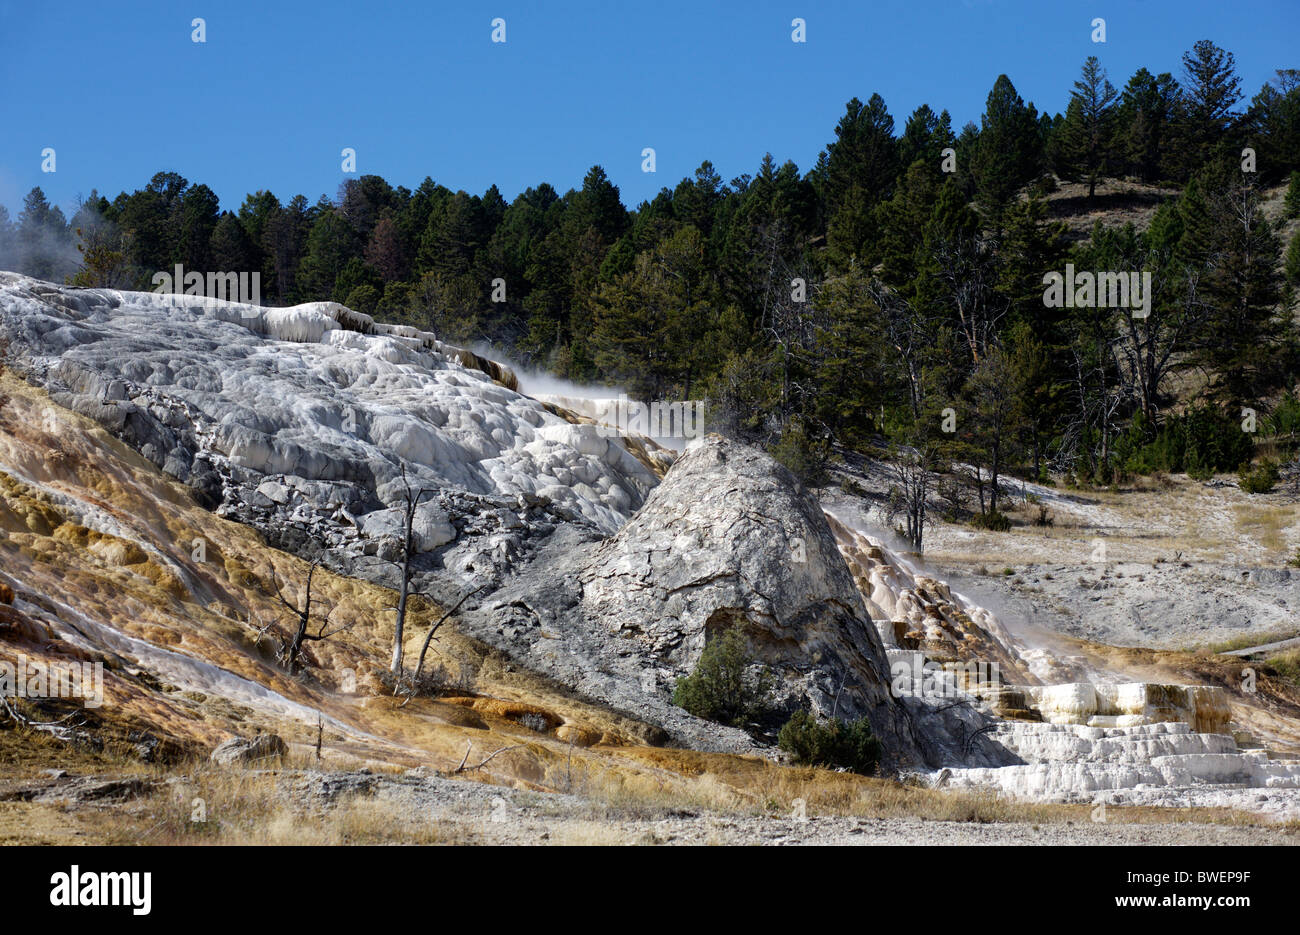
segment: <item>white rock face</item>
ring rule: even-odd
[[[997,726],[990,736],[1028,761],[1024,764],[997,768],[951,769],[934,774],[935,783],[949,788],[990,789],[1015,797],[1036,800],[1179,806],[1220,806],[1246,808],[1282,819],[1300,817],[1300,760],[1272,760],[1263,750],[1239,751],[1231,735],[1196,733],[1186,723],[1160,723],[1131,727],[1110,728],[1007,722]]]
[[[709,639],[735,627],[743,633],[754,657],[774,670],[778,700],[825,715],[868,717],[889,758],[906,763],[926,762],[908,711],[890,695],[881,647],[815,498],[766,453],[713,435],[687,449],[636,515],[613,536],[597,542],[555,540],[541,557],[459,621],[463,629],[582,694],[660,722],[684,743],[720,750],[747,750],[751,743],[741,732],[702,725],[669,703],[676,679],[694,670]]]
[[[1229,700],[1219,687],[1128,682],[1080,681],[1075,668],[1019,643],[994,616],[876,539],[831,516],[830,525],[883,641],[895,688],[935,704],[978,710],[993,719],[982,728],[973,723],[947,743],[951,767],[930,774],[934,784],[955,788],[988,790],[1031,800],[1122,803],[1173,806],[1204,805],[1243,808],[1281,818],[1300,817],[1300,760],[1271,759],[1263,750],[1240,751],[1231,733]],[[980,729],[983,742],[1004,752],[1013,765],[974,766],[970,728]],[[979,661],[999,663],[1001,685],[983,681],[989,670],[970,665]],[[933,721],[925,726],[932,731],[943,729]]]
[[[266,509],[320,523],[346,511],[347,528],[368,536],[393,534],[392,513],[402,500],[401,467],[406,467],[411,487],[511,499],[583,520],[606,534],[618,529],[658,480],[617,438],[604,437],[591,425],[573,425],[478,369],[481,365],[513,386],[509,372],[417,329],[381,325],[336,303],[315,303],[289,308],[266,308],[180,296],[57,287],[22,276],[0,273],[0,325],[29,370],[62,402],[95,418],[169,472],[236,512]],[[437,548],[457,536],[449,506],[420,515],[419,541],[424,548]]]

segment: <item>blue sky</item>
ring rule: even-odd
[[[710,159],[725,179],[753,171],[765,151],[807,169],[830,138],[847,99],[882,93],[900,131],[907,115],[922,102],[951,112],[955,129],[978,117],[997,74],[1006,71],[1022,95],[1044,109],[1061,112],[1083,59],[1096,53],[1118,88],[1139,66],[1180,75],[1180,54],[1207,37],[1234,53],[1247,98],[1280,67],[1300,67],[1299,0],[856,0],[588,2],[274,2],[53,2],[0,0],[0,201],[16,216],[23,194],[36,184],[66,210],[93,187],[110,196],[144,186],[155,171],[170,170],[211,186],[228,209],[259,187],[281,196],[333,194],[343,178],[340,150],[355,147],[358,169],[413,188],[427,175],[451,188],[480,193],[495,182],[508,199],[544,180],[562,191],[579,185],[588,166],[602,164],[630,208]],[[649,145],[657,152],[657,173],[641,172],[641,150]],[[206,19],[207,43],[191,42],[191,19]],[[492,18],[506,19],[506,44],[491,43]],[[1107,43],[1091,42],[1093,17],[1106,18]],[[791,42],[791,19],[807,21],[807,43]],[[57,172],[41,173],[41,150],[55,148]]]

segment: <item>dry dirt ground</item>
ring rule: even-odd
[[[437,777],[413,770],[403,774],[287,769],[234,771],[222,780],[230,787],[199,811],[197,792],[211,792],[205,779],[145,780],[143,792],[124,780],[70,775],[5,784],[0,795],[0,844],[144,843],[187,844],[251,843],[256,844],[632,845],[1148,845],[1292,845],[1300,843],[1300,827],[1253,825],[1225,812],[1174,818],[1168,810],[1114,808],[1102,815],[1083,806],[1031,807],[1013,820],[999,820],[977,811],[943,820],[897,815],[819,813],[816,808],[772,802],[762,809],[735,810],[639,803],[607,804],[577,795],[543,794]],[[221,801],[236,789],[243,798]]]

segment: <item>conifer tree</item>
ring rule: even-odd
[[[1080,78],[1075,81],[1062,132],[1068,161],[1089,184],[1088,197],[1094,198],[1098,179],[1111,168],[1112,158],[1115,104],[1119,94],[1107,78],[1096,57],[1091,55],[1084,63]]]

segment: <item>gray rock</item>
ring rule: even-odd
[[[514,559],[486,541],[504,529],[518,530],[521,552],[560,523],[573,522],[611,533],[642,501],[657,478],[612,441],[593,447],[584,430],[489,377],[482,367],[502,376],[500,367],[412,332],[402,338],[331,302],[273,309],[142,293],[60,287],[10,273],[0,273],[0,332],[9,342],[14,366],[63,405],[94,419],[161,469],[194,488],[200,502],[224,516],[253,525],[277,546],[321,558],[337,572],[356,574],[358,558],[378,554],[392,560],[399,550],[404,472],[412,487],[436,493],[417,518],[420,586],[453,594],[474,576]],[[544,485],[538,480],[563,467],[583,481],[566,486]]]
[[[663,726],[675,741],[709,749],[738,750],[753,748],[743,732],[699,721],[670,704],[673,680],[694,670],[707,640],[730,627],[741,627],[757,658],[780,674],[780,697],[787,708],[807,707],[821,715],[867,716],[894,762],[919,762],[924,758],[907,711],[890,696],[884,651],[817,501],[776,461],[756,450],[712,435],[686,450],[638,513],[614,535],[600,542],[569,529],[556,534],[529,564],[462,618],[462,627],[587,696]]]
[[[250,739],[235,737],[222,742],[211,754],[211,761],[220,765],[232,765],[257,762],[271,758],[283,756],[287,751],[287,746],[281,738],[274,734],[262,733]]]

